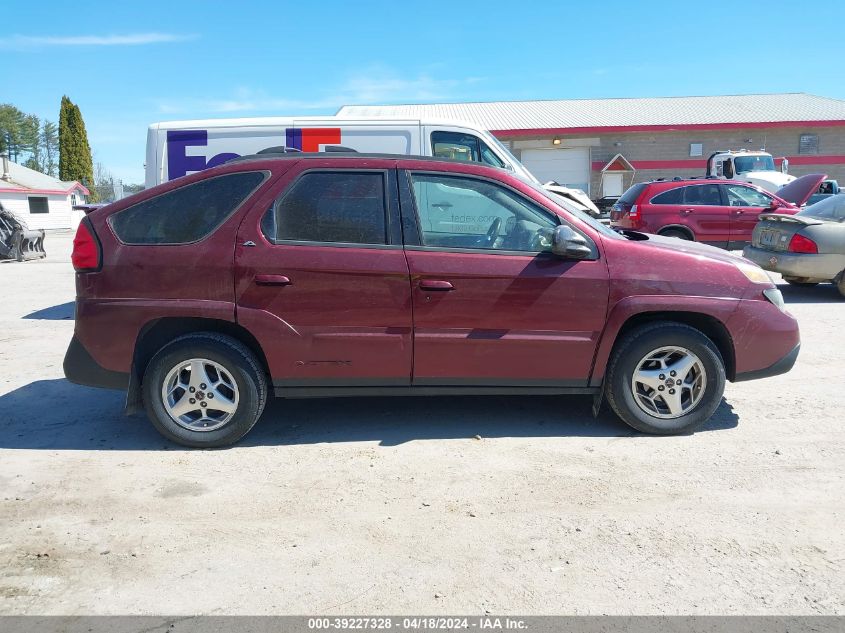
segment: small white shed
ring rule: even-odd
[[[77,204],[83,204],[90,191],[77,181],[63,181],[12,162],[4,156],[0,160],[0,202],[5,208],[11,211],[31,229],[75,229],[84,215],[82,211],[75,211],[71,208]]]

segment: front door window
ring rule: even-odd
[[[485,180],[436,174],[416,173],[411,177],[419,220],[423,246],[514,251],[539,252],[550,249],[553,230],[557,223],[553,217],[507,189]]]
[[[752,188],[740,185],[728,185],[725,187],[727,194],[729,206],[736,207],[769,207],[772,199]]]
[[[497,156],[490,147],[474,135],[466,133],[435,131],[431,135],[433,153],[434,157],[447,158],[472,162],[479,162],[496,167],[505,167],[505,163]]]

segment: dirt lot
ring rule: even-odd
[[[166,444],[143,417],[122,417],[122,394],[70,385],[62,378],[62,358],[73,329],[73,274],[69,264],[70,234],[47,236],[47,261],[0,265],[0,614],[245,614],[374,613],[663,614],[845,614],[845,327],[845,305],[833,288],[783,289],[791,310],[800,318],[804,346],[796,368],[789,375],[728,386],[725,401],[707,429],[687,437],[655,438],[632,434],[606,410],[592,420],[589,398],[461,398],[294,401],[273,403],[247,440],[228,451],[190,451]]]

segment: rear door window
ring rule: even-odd
[[[120,241],[126,244],[184,244],[199,241],[212,233],[224,223],[257,188],[268,177],[266,172],[253,171],[227,174],[211,178],[184,186],[129,207],[112,215],[109,220],[112,229]]]
[[[382,245],[387,243],[386,227],[385,178],[384,172],[341,171],[337,172],[309,172],[300,177],[275,203],[268,211],[262,222],[262,230],[271,241],[277,242],[282,241],[364,244]]]
[[[690,186],[684,188],[684,203],[691,205],[714,206],[722,206],[722,200],[719,186],[715,184],[705,184]]]

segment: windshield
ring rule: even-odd
[[[557,205],[576,217],[606,237],[613,239],[627,239],[623,235],[603,224],[587,213],[581,210],[579,205],[568,199],[562,197],[546,190],[538,182],[527,182],[528,185],[548,199],[552,201]]]
[[[510,164],[504,166],[514,171],[524,179],[537,185],[541,184],[521,163],[496,137],[491,134],[485,134],[484,140],[501,152],[508,160]]]
[[[839,194],[824,199],[801,210],[796,215],[818,219],[827,220],[840,221],[845,220],[845,194]]]
[[[737,174],[755,171],[775,171],[775,167],[773,157],[766,155],[760,155],[756,156],[739,156],[734,158],[735,171]]]

